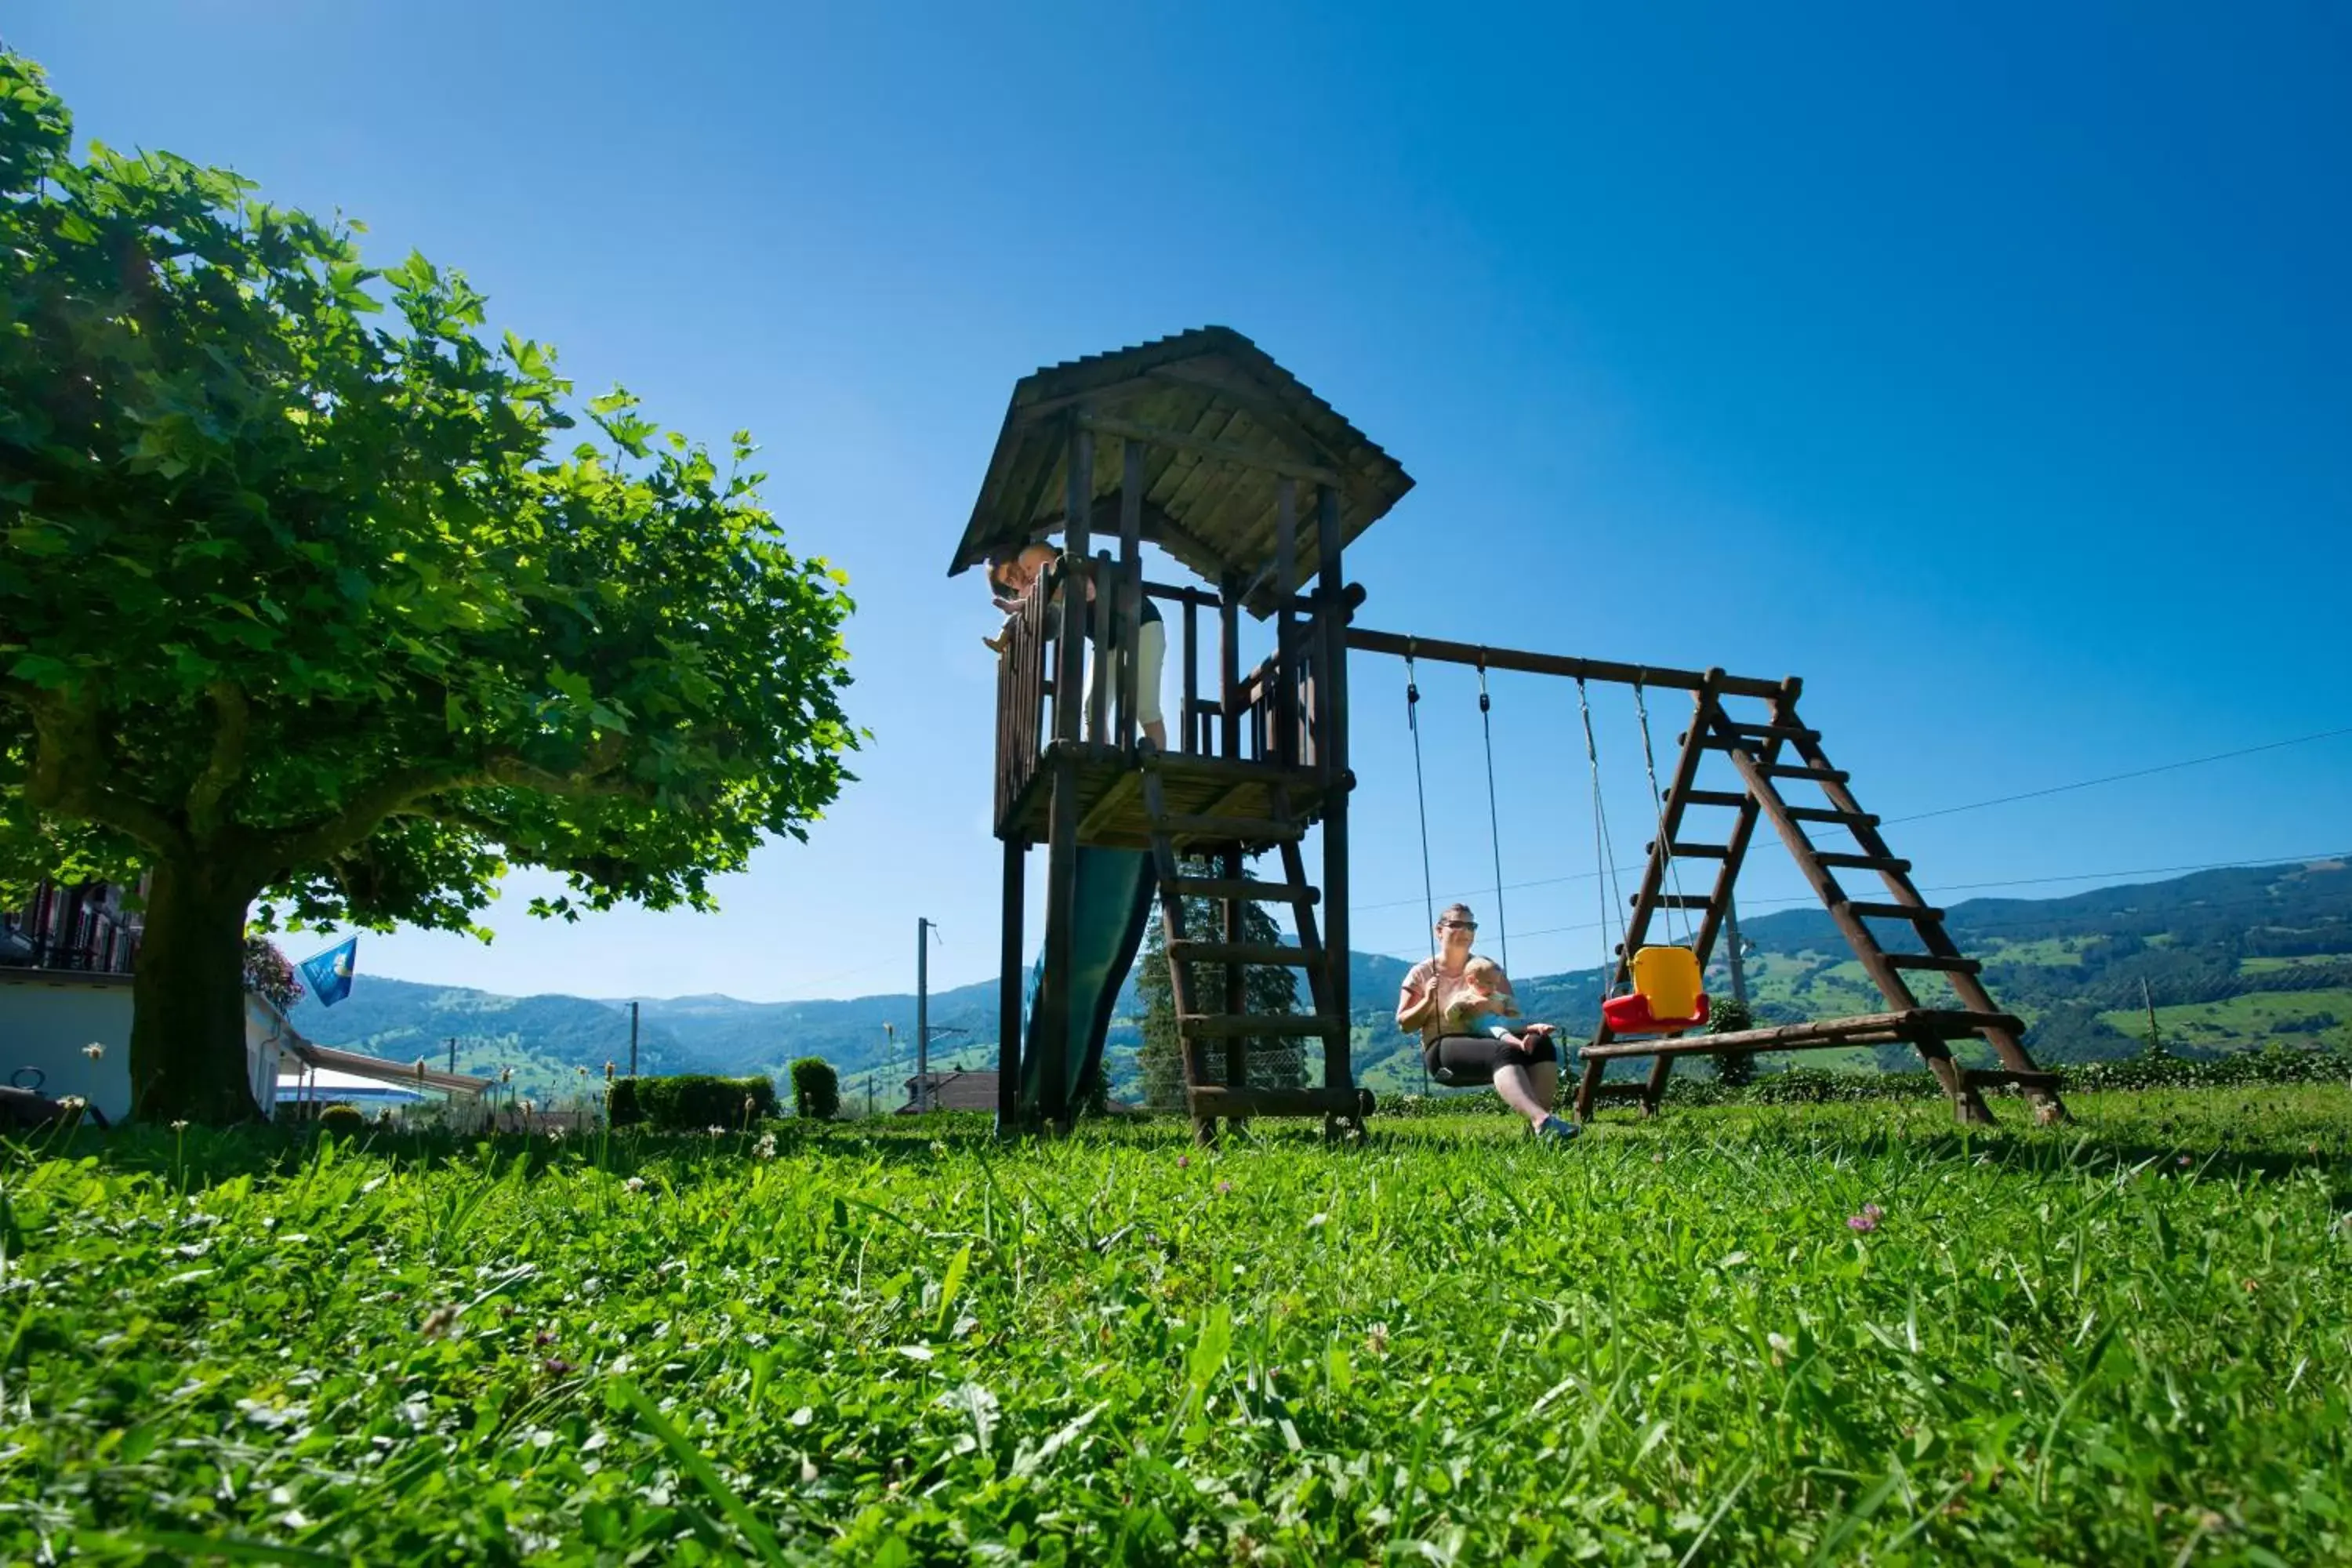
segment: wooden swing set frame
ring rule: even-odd
[[[1643,881],[1632,899],[1607,994],[1631,984],[1632,963],[1660,912],[1680,909],[1697,916],[1691,945],[1703,972],[1730,914],[1735,883],[1761,823],[1772,827],[1887,1005],[1883,1012],[1723,1033],[1618,1036],[1602,1017],[1582,1053],[1574,1111],[1587,1121],[1601,1099],[1633,1099],[1653,1115],[1662,1103],[1675,1058],[1908,1043],[1943,1086],[1961,1123],[1991,1122],[1981,1090],[2011,1086],[2023,1092],[2042,1123],[2064,1120],[2057,1075],[2037,1068],[2023,1043],[2024,1024],[1999,1008],[1982,982],[1980,963],[1965,955],[1911,879],[1911,862],[1895,856],[1881,832],[1881,818],[1865,810],[1798,711],[1801,679],[1766,679],[1470,645],[1349,627],[1349,649],[1652,689],[1687,689],[1694,704],[1674,769],[1660,798],[1657,837],[1647,845]],[[1715,865],[1707,892],[1687,895],[1671,889],[1676,861]],[[1954,1058],[1951,1042],[1970,1037],[1985,1039],[2001,1065],[1990,1068],[1968,1067]],[[1935,1005],[1917,995],[1909,976],[1942,974],[1957,995],[1958,1006]],[[1884,900],[1856,900],[1839,882],[1840,870],[1874,874],[1885,885]],[[1610,1062],[1647,1057],[1652,1068],[1640,1080],[1607,1080]],[[1851,832],[1856,849],[1822,849],[1808,828],[1824,827]],[[1783,790],[1792,783],[1820,791],[1822,804],[1790,804]],[[1888,945],[1874,923],[1909,931],[1914,941]],[[1703,835],[1696,816],[1728,812],[1712,818],[1715,833]],[[1762,711],[1733,712],[1734,703],[1763,704]]]

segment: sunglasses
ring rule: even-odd
[[[1462,930],[1474,931],[1478,929],[1477,922],[1454,920],[1447,920],[1439,921],[1439,930]]]

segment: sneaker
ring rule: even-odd
[[[1544,1121],[1535,1129],[1535,1136],[1539,1140],[1565,1144],[1580,1136],[1581,1129],[1577,1123],[1563,1121],[1556,1116],[1548,1116]]]

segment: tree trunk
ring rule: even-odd
[[[149,1121],[183,1120],[217,1125],[260,1119],[247,1071],[242,942],[247,910],[258,889],[232,885],[205,868],[166,859],[155,865],[133,979],[133,1017],[129,1056],[133,1120]]]

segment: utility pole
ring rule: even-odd
[[[631,1078],[638,1077],[639,1002],[633,1000],[631,1004],[631,1016],[629,1051],[629,1074]]]
[[[2144,1005],[2147,1020],[2147,1050],[2151,1055],[2162,1053],[2161,1037],[2147,981],[2144,976],[2141,981]]]
[[[928,1080],[928,1047],[929,1031],[928,1022],[928,945],[933,923],[919,916],[916,1016],[916,1104],[919,1113],[930,1109],[930,1087]]]
[[[448,1054],[448,1072],[454,1076],[457,1072],[457,1037],[452,1037],[447,1039]]]
[[[1744,952],[1737,919],[1736,900],[1727,893],[1726,905],[1726,932],[1728,947],[1729,975],[1733,999],[1743,1007],[1747,1006],[1748,997],[1744,976]]]

